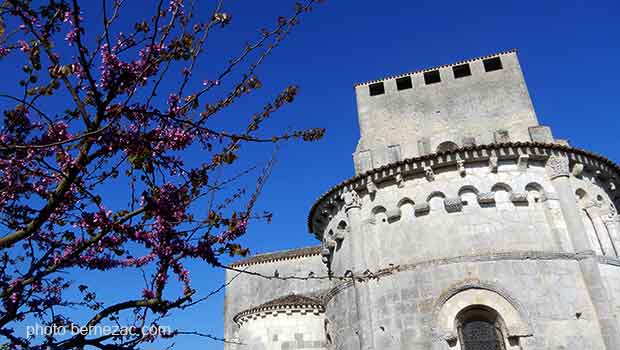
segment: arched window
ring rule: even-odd
[[[476,306],[462,311],[457,317],[457,326],[459,337],[459,341],[461,345],[461,350],[505,350],[505,345],[503,328],[501,320],[498,313],[492,309],[480,306]]]
[[[446,142],[442,142],[437,148],[436,152],[438,153],[452,151],[458,149],[458,145],[456,143],[449,141],[444,141]]]

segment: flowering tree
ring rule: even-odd
[[[222,255],[243,255],[248,251],[234,241],[245,233],[251,220],[270,219],[270,213],[257,213],[254,205],[271,168],[271,161],[249,184],[233,190],[228,186],[255,173],[237,164],[243,145],[292,139],[317,140],[324,134],[322,128],[284,132],[262,136],[258,130],[271,115],[293,100],[298,88],[290,85],[242,124],[228,125],[217,120],[222,113],[262,85],[254,73],[272,51],[284,40],[303,14],[311,9],[316,0],[296,5],[289,17],[279,17],[271,29],[263,29],[235,57],[224,60],[222,69],[212,77],[197,76],[196,70],[209,38],[231,23],[231,15],[224,11],[223,0],[215,1],[209,13],[198,9],[201,1],[157,0],[145,8],[143,20],[127,13],[128,0],[100,0],[97,13],[87,13],[78,0],[5,0],[0,6],[0,55],[4,70],[21,69],[23,77],[11,91],[0,91],[0,100],[4,113],[0,135],[0,333],[6,340],[0,347],[38,349],[134,349],[157,338],[140,329],[202,300],[191,282],[186,262],[197,259],[218,268]],[[91,286],[72,283],[72,272],[138,269],[143,272],[144,290],[121,290],[124,301],[111,303],[99,299]],[[87,333],[32,338],[17,331],[27,321],[63,328],[78,323],[72,316],[76,309],[89,316],[78,325],[83,328],[109,323],[126,326],[130,333],[93,336]],[[183,331],[173,330],[158,336],[173,337]],[[201,153],[199,162],[187,155]],[[45,106],[62,106],[58,111]]]

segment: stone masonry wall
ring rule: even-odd
[[[237,339],[239,335],[237,326],[232,320],[235,315],[241,312],[277,298],[293,294],[298,294],[311,296],[316,295],[321,295],[329,289],[328,282],[324,280],[296,281],[269,280],[245,274],[239,274],[233,271],[226,271],[226,281],[231,283],[226,287],[225,306],[225,339]],[[273,277],[276,273],[282,276],[308,276],[311,272],[318,276],[327,276],[326,266],[321,261],[321,257],[317,255],[244,266],[236,266],[236,268],[254,272]],[[235,348],[228,344],[224,348],[230,350]]]
[[[413,88],[397,91],[396,80],[392,78],[381,81],[385,89],[385,94],[370,96],[368,83],[356,86],[356,94],[361,137],[355,155],[357,173],[402,159],[435,152],[440,143],[449,141],[460,147],[471,143],[482,144],[510,141],[533,141],[552,142],[550,134],[542,139],[530,136],[530,127],[537,127],[538,122],[523,77],[516,52],[512,51],[495,56],[501,59],[503,69],[485,72],[482,59],[468,61],[472,75],[456,79],[452,71],[453,65],[439,67],[442,82],[426,85],[424,79],[424,71],[410,75]]]
[[[603,349],[600,330],[576,261],[569,259],[535,259],[437,264],[405,271],[367,283],[367,287],[370,292],[370,303],[361,306],[370,310],[372,316],[371,321],[360,326],[371,331],[374,349],[406,349],[415,350],[438,349],[457,349],[441,338],[442,334],[434,334],[438,327],[436,314],[442,305],[441,296],[462,284],[499,291],[499,294],[511,301],[520,313],[529,334],[514,340],[513,344],[507,341],[507,349],[545,350],[550,349]],[[328,305],[329,332],[336,344],[328,349],[360,350],[358,337],[355,332],[356,324],[354,288],[352,286],[334,296]],[[620,272],[616,266],[616,275]]]

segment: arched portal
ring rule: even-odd
[[[438,339],[447,343],[448,347],[438,344],[433,349],[469,350],[506,349],[509,340],[512,347],[520,343],[520,337],[532,337],[532,333],[527,314],[523,307],[503,289],[489,282],[479,281],[475,283],[468,282],[450,289],[444,293],[436,302],[435,321],[435,333]],[[478,339],[482,339],[478,345],[474,344],[476,334],[479,334]]]

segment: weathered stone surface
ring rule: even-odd
[[[532,126],[528,128],[531,140],[535,142],[547,143],[551,143],[554,141],[551,130],[548,126],[543,126],[539,125],[537,126]]]
[[[467,61],[472,75],[455,80],[451,65],[438,67],[442,82],[429,85],[425,84],[423,71],[405,75],[411,77],[413,88],[404,90],[397,90],[394,77],[381,80],[385,88],[385,94],[369,96],[369,83],[359,84],[355,87],[361,136],[354,158],[368,157],[366,152],[371,152],[373,162],[372,167],[377,168],[389,162],[388,146],[400,145],[402,159],[435,152],[440,144],[447,141],[463,146],[466,140],[470,146],[473,137],[476,144],[512,141],[531,141],[530,127],[538,126],[537,119],[523,79],[516,52],[512,51],[497,55],[501,60],[503,69],[485,73],[482,60]],[[496,130],[504,130],[502,139],[495,139]],[[370,169],[365,167],[362,172]]]

